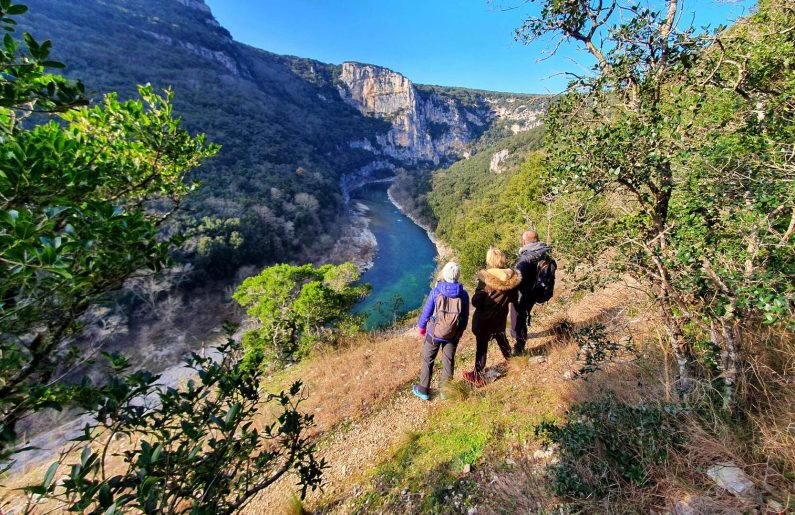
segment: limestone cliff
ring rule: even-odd
[[[379,66],[350,62],[341,65],[337,87],[341,97],[365,116],[381,118],[391,123],[391,130],[375,136],[375,141],[355,141],[350,143],[352,148],[362,148],[397,160],[403,165],[414,165],[428,161],[435,165],[464,156],[468,145],[480,136],[497,121],[502,121],[515,133],[539,125],[542,107],[534,100],[538,97],[481,92],[451,88],[418,87],[401,74]]]

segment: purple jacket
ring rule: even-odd
[[[448,283],[444,281],[439,281],[431,291],[424,306],[418,325],[419,329],[425,329],[433,314],[437,297],[441,294],[449,298],[460,298],[462,301],[462,309],[460,326],[463,332],[467,325],[469,317],[469,296],[460,283]],[[447,341],[439,338],[434,338],[435,341]]]

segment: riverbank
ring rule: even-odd
[[[337,264],[345,262],[353,262],[362,273],[373,267],[378,245],[375,235],[370,229],[370,220],[367,214],[370,208],[359,202],[355,202],[349,209],[347,216],[340,222],[345,225],[341,235],[335,244],[331,252],[331,261]]]
[[[345,196],[349,205],[347,220],[341,221],[345,226],[331,253],[333,262],[337,263],[348,262],[354,263],[360,271],[364,272],[372,268],[378,249],[377,239],[370,229],[370,220],[367,215],[369,210],[366,206],[359,202],[351,201],[351,195],[357,190],[372,185],[390,183],[394,182],[394,177],[359,182],[345,190]],[[387,189],[387,196],[389,200],[399,211],[416,225],[424,230],[436,249],[439,262],[446,261],[452,258],[454,254],[452,248],[439,239],[431,227],[417,218],[409,212],[405,208],[394,196],[391,187]]]
[[[386,192],[391,203],[400,210],[403,215],[410,219],[413,223],[421,228],[427,233],[428,237],[434,245],[436,247],[438,260],[440,262],[450,260],[454,254],[452,248],[438,238],[432,228],[418,219],[406,210],[395,197],[392,192],[391,186]]]

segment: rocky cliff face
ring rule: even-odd
[[[382,67],[366,64],[346,62],[341,67],[337,89],[341,97],[365,116],[381,118],[391,123],[391,128],[386,134],[377,134],[374,141],[351,141],[351,148],[362,148],[397,160],[406,165],[415,165],[426,161],[435,165],[464,156],[467,145],[476,139],[496,121],[504,121],[514,133],[537,126],[540,122],[541,109],[533,103],[526,102],[522,96],[468,92],[463,100],[455,96],[456,90],[441,91],[421,90],[403,75]]]

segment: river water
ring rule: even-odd
[[[394,322],[397,316],[420,307],[429,289],[431,277],[435,269],[436,249],[425,231],[402,214],[387,197],[388,183],[377,183],[365,186],[353,192],[352,200],[363,204],[369,208],[370,228],[376,238],[378,247],[373,266],[362,275],[362,282],[372,284],[372,293],[354,308],[354,312],[365,314],[364,329],[371,330],[386,326]]]

